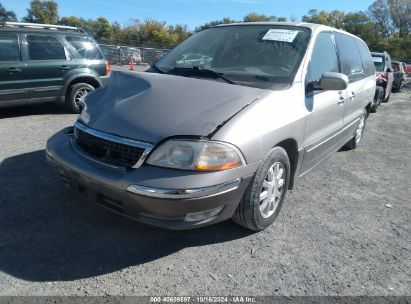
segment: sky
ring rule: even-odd
[[[102,15],[112,22],[116,21],[125,26],[130,19],[137,19],[144,20],[149,18],[161,21],[165,21],[169,24],[187,24],[190,30],[197,26],[213,20],[217,20],[227,17],[237,20],[242,20],[243,16],[251,12],[280,17],[296,17],[298,21],[311,9],[330,11],[336,9],[347,12],[352,11],[365,11],[374,0],[57,0],[60,16],[75,16],[95,19]],[[7,10],[15,11],[19,19],[25,16],[31,0],[0,0]]]

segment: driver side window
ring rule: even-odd
[[[326,32],[322,32],[317,36],[312,54],[307,76],[308,78],[306,83],[314,82],[318,82],[320,79],[322,74],[326,72],[339,72],[338,63],[338,59],[335,45],[330,33]]]

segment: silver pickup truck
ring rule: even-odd
[[[369,50],[362,40],[341,30],[321,25],[302,23],[243,23],[218,26],[197,33],[175,48],[144,73],[113,72],[108,86],[89,95],[84,102],[82,112],[74,126],[61,131],[49,139],[46,152],[47,158],[56,171],[69,186],[98,204],[118,213],[145,223],[172,229],[186,229],[204,226],[232,218],[238,224],[253,230],[261,230],[271,224],[278,215],[288,189],[292,189],[298,178],[306,174],[328,156],[343,147],[354,150],[361,141],[365,124],[375,92],[375,70]],[[183,60],[191,54],[199,54],[208,60],[194,61],[189,65]]]

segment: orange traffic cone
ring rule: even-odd
[[[130,59],[130,70],[133,71],[134,71],[134,61],[132,56]]]

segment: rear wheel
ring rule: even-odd
[[[79,83],[72,86],[71,87],[66,97],[66,102],[65,100],[66,105],[72,113],[76,113],[76,114],[80,113],[81,109],[80,105],[81,103],[86,97],[88,95],[93,91],[96,89],[92,86],[86,83]]]
[[[391,92],[389,92],[388,96],[382,101],[385,103],[389,102],[391,94]],[[384,95],[385,97],[385,94]]]
[[[288,156],[285,150],[280,147],[275,147],[269,153],[265,159],[260,165],[257,171],[249,185],[233,217],[234,222],[242,226],[251,230],[258,231],[263,229],[272,224],[278,215],[282,206],[289,184],[290,174],[290,165]]]
[[[345,146],[346,148],[351,150],[357,148],[358,146],[361,142],[363,138],[363,135],[366,123],[367,115],[366,111],[363,111],[363,113],[360,118],[360,121],[356,130],[354,136]]]

